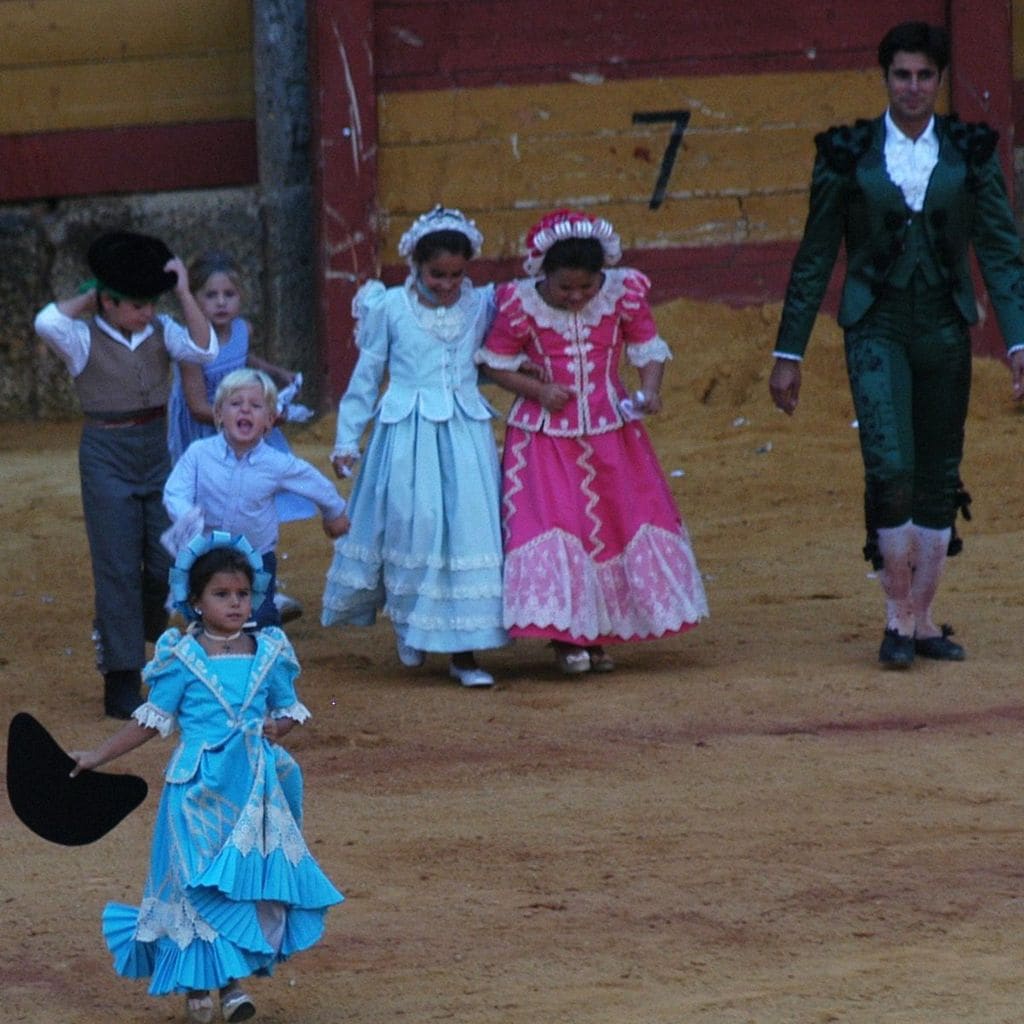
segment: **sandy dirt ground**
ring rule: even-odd
[[[776,309],[735,311],[680,301],[658,311],[663,332],[676,343],[665,412],[650,429],[688,525],[709,592],[712,618],[686,636],[619,649],[615,675],[561,678],[541,644],[522,642],[483,659],[500,679],[493,691],[463,691],[448,680],[440,657],[411,672],[397,663],[387,622],[368,630],[322,630],[318,604],[330,549],[316,522],[289,524],[281,534],[281,581],[308,610],[289,630],[304,668],[300,692],[316,717],[288,740],[306,772],[308,841],[349,900],[330,915],[324,943],[251,986],[266,1024],[427,1024],[1007,1024],[1024,1019],[1024,841],[1021,677],[1022,427],[1002,364],[978,360],[964,476],[975,500],[962,556],[950,562],[939,611],[970,651],[966,664],[919,663],[908,673],[885,672],[875,662],[882,628],[878,585],[862,559],[860,470],[837,330],[822,322],[806,368],[804,402],[792,422],[770,408],[766,383]],[[116,978],[100,936],[99,915],[107,900],[138,902],[167,744],[156,740],[117,763],[151,781],[148,802],[111,834],[89,848],[63,849],[29,835],[0,798],[0,1021],[31,1024],[181,1021],[182,999],[149,999],[142,984]],[[89,639],[91,585],[77,483],[76,424],[8,424],[0,429],[0,712],[32,711],[70,748],[95,744],[116,726],[102,716]],[[291,434],[299,452],[324,468],[334,425],[328,418]]]

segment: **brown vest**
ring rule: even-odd
[[[154,321],[152,334],[134,351],[110,337],[92,320],[90,324],[90,353],[85,368],[73,381],[83,411],[88,415],[126,414],[166,405],[170,383],[170,358],[165,346],[163,326],[159,321]]]

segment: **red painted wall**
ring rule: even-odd
[[[876,43],[896,20],[922,20],[947,24],[953,36],[955,74],[951,81],[952,108],[967,119],[986,119],[1000,130],[1008,182],[1013,142],[1012,51],[1008,0],[908,0],[895,9],[891,3],[805,2],[782,4],[768,0],[697,5],[670,0],[566,0],[556,5],[540,0],[353,0],[360,15],[344,19],[342,0],[308,0],[321,23],[328,17],[348,24],[347,51],[363,46],[371,53],[361,85],[376,94],[405,94],[417,91],[608,80],[656,79],[660,76],[741,76],[785,72],[808,72],[808,89],[813,89],[813,73],[876,68]],[[625,257],[653,277],[656,302],[682,295],[737,304],[777,301],[782,296],[796,242],[791,240],[767,244],[633,250]],[[340,392],[354,358],[348,304],[356,282],[337,287],[334,250],[328,241],[320,248],[324,353],[334,395]],[[376,197],[371,176],[347,177],[346,162],[321,161],[321,185],[331,209],[341,200],[372,235]],[[339,78],[330,55],[319,38],[322,143],[345,126],[347,113],[330,109]],[[517,258],[481,262],[473,271],[483,279],[519,274]],[[976,338],[976,350],[995,353],[1003,348],[990,317],[987,330]],[[383,274],[387,281],[400,280],[405,271],[388,252]],[[333,213],[320,215],[325,240],[336,230]],[[882,110],[881,88],[878,109],[862,111],[868,117]],[[365,133],[363,141],[369,151],[375,142]],[[363,241],[367,257],[373,246]]]

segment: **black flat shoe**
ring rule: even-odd
[[[954,633],[953,628],[945,624],[941,627],[942,631],[941,636],[935,637],[915,638],[914,647],[916,654],[922,657],[938,660],[957,661],[965,661],[966,655],[964,647],[948,638]]]
[[[907,668],[913,664],[915,653],[915,641],[913,637],[900,634],[894,629],[886,628],[879,652],[879,662],[893,668]]]

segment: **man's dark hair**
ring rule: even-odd
[[[922,22],[906,22],[892,28],[884,37],[878,47],[878,62],[887,76],[896,52],[919,53],[924,55],[935,64],[941,74],[949,64],[950,46],[949,36],[945,28]]]

